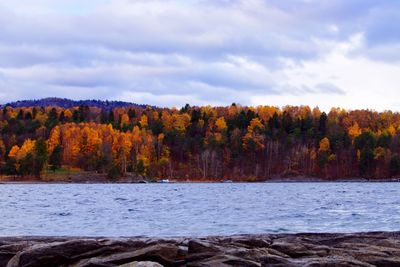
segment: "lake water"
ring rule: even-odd
[[[326,232],[387,231],[400,230],[400,183],[246,183],[240,184],[227,183],[223,184],[4,184],[0,185],[0,236],[30,235],[101,236],[194,236],[294,232]]]

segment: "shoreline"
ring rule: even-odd
[[[51,181],[29,180],[0,180],[0,185],[3,184],[222,184],[231,183],[235,184],[268,183],[396,183],[400,182],[400,178],[386,179],[367,179],[357,178],[355,179],[338,179],[334,180],[318,179],[271,179],[263,181],[210,181],[172,181],[168,182],[132,181],[99,181],[95,180],[79,181]]]
[[[364,232],[362,233],[312,233],[284,234],[243,235],[196,237],[159,238],[137,237],[38,237],[0,237],[0,266],[14,267],[55,266],[87,267],[92,266],[126,267],[139,266],[246,266],[310,266],[400,266],[400,232]]]
[[[131,184],[141,183],[145,184],[166,183],[227,183],[330,183],[334,182],[343,183],[352,182],[361,183],[400,182],[400,177],[384,178],[376,178],[352,177],[333,179],[318,177],[300,175],[296,176],[291,176],[277,175],[266,178],[255,180],[244,178],[222,178],[217,180],[209,178],[201,179],[194,178],[188,179],[158,178],[158,179],[135,175],[131,173],[127,173],[127,175],[113,180],[110,180],[105,174],[88,171],[81,171],[74,173],[59,173],[47,172],[42,175],[41,179],[31,176],[0,176],[0,184],[74,184]]]

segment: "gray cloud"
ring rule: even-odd
[[[364,33],[365,44],[353,54],[388,61],[399,49],[399,37],[396,29],[400,7],[395,1],[385,1],[379,2],[366,0],[346,1],[285,1],[242,0],[194,1],[143,1],[139,0],[89,1],[84,5],[77,0],[67,1],[33,0],[29,4],[21,0],[16,0],[0,7],[0,102],[29,98],[56,96],[75,98],[105,98],[137,101],[128,97],[137,97],[152,104],[175,105],[185,102],[228,104],[232,102],[250,103],[251,94],[275,95],[280,94],[299,95],[304,93],[335,94],[342,95],[346,92],[331,82],[318,83],[313,87],[287,85],[285,70],[322,57],[331,51],[336,44],[347,41],[356,33]]]
[[[340,95],[344,95],[345,93],[346,92],[342,89],[331,83],[319,83],[321,84],[317,84],[315,87],[318,93],[336,94]]]

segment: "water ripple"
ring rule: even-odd
[[[106,184],[0,184],[0,215],[2,219],[0,230],[0,236],[20,234],[27,235],[114,236],[159,236],[212,235],[258,233],[309,232],[399,231],[400,219],[400,184],[396,183],[290,183],[228,184],[223,184]]]

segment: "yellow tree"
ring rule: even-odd
[[[141,174],[145,174],[144,175],[148,174],[149,167],[155,154],[154,143],[153,135],[152,135],[151,131],[147,131],[144,129],[142,129],[139,134],[138,132],[134,133],[133,146],[139,149],[136,153],[135,151],[136,163],[136,167],[140,166],[140,170],[136,170]],[[139,139],[140,140],[135,140],[135,139]]]
[[[214,145],[219,145],[223,144],[226,140],[227,125],[225,120],[224,117],[219,117],[215,122],[211,118],[208,124],[208,129],[206,133],[205,144],[213,146]]]
[[[332,161],[336,159],[335,155],[330,155],[330,142],[328,138],[326,137],[322,139],[321,139],[319,144],[318,155],[318,161],[320,168],[323,168],[326,176],[327,172],[327,170],[326,166],[329,161]]]
[[[75,124],[69,123],[67,124],[62,125],[61,130],[62,139],[63,153],[63,160],[69,165],[74,165],[76,162],[80,153],[81,149],[81,138],[82,134],[79,128]]]
[[[9,152],[8,157],[13,158],[17,159],[16,158],[20,148],[19,147],[18,145],[14,145]]]
[[[144,113],[141,117],[140,122],[141,127],[143,128],[147,128],[148,126],[148,118]]]
[[[142,143],[142,142],[141,132],[138,126],[134,126],[133,131],[132,129],[131,140],[132,146],[134,150],[134,159],[137,159],[137,157],[139,153],[140,147]]]
[[[165,110],[161,112],[163,113],[162,114],[161,119],[163,123],[164,127],[166,131],[171,131],[173,127],[173,121],[172,117],[169,113],[169,112]]]
[[[81,130],[82,141],[81,146],[81,150],[86,157],[97,156],[99,156],[99,149],[102,142],[102,139],[100,138],[98,126],[97,128],[95,125],[85,125],[83,129],[84,130]]]
[[[129,117],[126,113],[124,114],[122,114],[121,119],[120,127],[122,128],[123,127],[128,126],[130,122]]]
[[[187,128],[190,124],[190,116],[186,113],[178,115],[179,114],[173,114],[172,116],[173,124],[173,128],[178,132],[182,134],[184,134],[185,133]]]
[[[127,169],[129,155],[131,151],[132,145],[131,135],[132,134],[128,133],[115,132],[116,140],[117,141],[115,149],[115,162],[117,166],[119,166],[120,173],[123,175],[126,173]]]
[[[319,144],[319,152],[329,152],[330,148],[330,142],[328,138],[326,137],[322,139],[321,140]]]
[[[258,176],[259,168],[259,162],[257,159],[258,157],[256,156],[259,151],[263,151],[265,148],[265,143],[264,145],[265,137],[262,131],[264,129],[264,125],[261,122],[259,118],[255,118],[251,120],[250,124],[247,129],[247,132],[243,138],[243,148],[252,155],[252,160],[255,164],[254,172],[255,178]]]
[[[28,153],[32,152],[33,148],[34,148],[35,142],[30,139],[26,139],[21,147],[16,146],[18,145],[13,146],[9,153],[9,157],[12,158],[16,159],[18,161],[24,158]]]
[[[257,112],[260,118],[266,123],[272,117],[274,113],[279,113],[279,109],[277,107],[267,106],[258,106],[257,108]]]
[[[66,109],[65,111],[64,109],[64,116],[67,120],[71,120],[73,115],[70,109]]]
[[[52,130],[49,137],[47,142],[48,150],[49,154],[51,154],[56,146],[60,144],[61,131],[59,126],[55,126]]]
[[[15,161],[15,167],[17,171],[20,171],[20,161],[25,158],[28,154],[32,152],[33,148],[34,148],[35,142],[30,139],[26,139],[21,147],[19,147],[16,145],[12,147],[9,153],[9,157],[14,159]]]
[[[362,132],[357,122],[356,121],[353,125],[348,128],[348,133],[352,140],[354,141],[354,139],[360,135],[361,135],[361,131]]]
[[[391,136],[395,136],[396,132],[396,130],[394,126],[392,125],[390,125],[387,131],[388,131],[388,132]]]
[[[222,132],[226,130],[227,129],[227,125],[225,120],[224,117],[219,117],[216,121],[215,123],[216,129],[218,132]]]
[[[261,134],[261,131],[264,127],[259,118],[255,118],[251,120],[250,124],[247,129],[247,132],[243,138],[243,146],[245,150],[256,152],[257,151],[262,150],[265,148],[264,144],[264,140],[265,138],[263,134]]]

